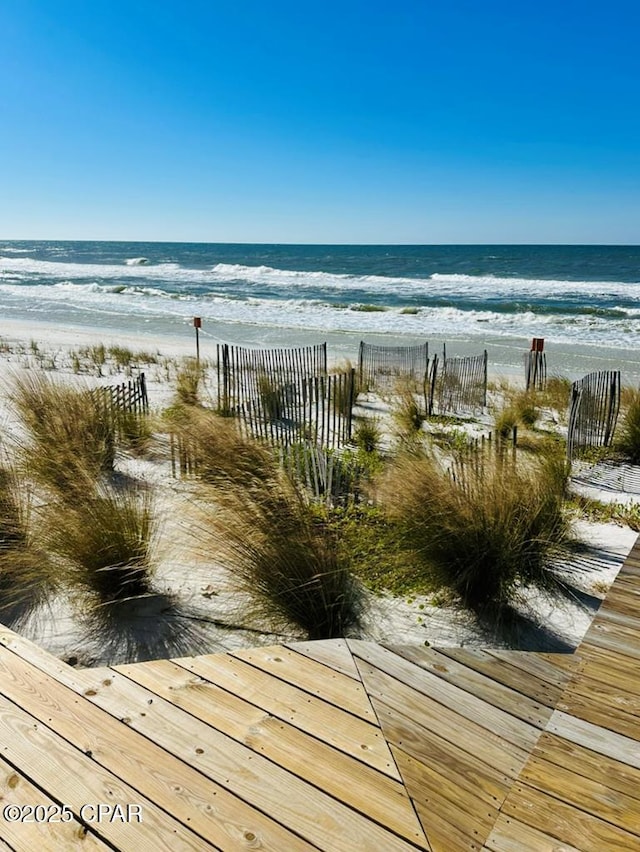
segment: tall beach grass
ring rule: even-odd
[[[115,455],[115,424],[104,408],[86,387],[73,387],[56,382],[42,374],[25,373],[14,377],[10,398],[25,428],[27,438],[22,447],[22,453],[30,474],[42,484],[60,493],[81,493],[89,481],[97,480],[102,473],[113,471]]]
[[[456,593],[464,605],[477,610],[498,610],[516,596],[520,588],[532,585],[551,591],[559,586],[553,567],[555,559],[563,553],[571,539],[568,521],[563,510],[563,494],[568,473],[564,460],[558,453],[550,451],[547,456],[516,466],[504,455],[493,452],[477,462],[470,461],[453,476],[430,454],[405,456],[397,461],[382,491],[383,505],[404,531],[405,543],[427,578],[437,587],[445,587]]]

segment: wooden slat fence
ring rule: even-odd
[[[270,391],[247,401],[239,409],[238,414],[250,434],[273,445],[286,446],[306,440],[322,447],[338,448],[351,441],[353,422],[352,412],[355,399],[355,369],[346,372],[332,375],[323,375],[302,379],[298,385],[289,385],[285,388],[286,394],[278,395],[274,401]]]
[[[547,378],[547,374],[546,353],[532,350],[525,354],[525,374],[526,390],[532,389],[535,390],[543,390],[546,384]]]
[[[332,450],[308,443],[299,443],[280,448],[279,455],[281,464],[292,480],[302,485],[313,501],[325,504],[330,507],[341,506],[360,502],[362,495],[362,488],[367,475],[365,468],[353,458]]]
[[[428,414],[458,414],[472,412],[486,407],[487,391],[487,350],[482,355],[460,358],[447,358],[445,352],[441,362],[436,356],[433,361],[428,384],[427,407]]]
[[[487,465],[495,461],[500,464],[509,463],[515,466],[517,458],[517,426],[513,426],[506,434],[489,432],[487,436],[483,435],[477,438],[470,439],[466,448],[454,454],[448,467],[448,472],[450,476],[464,491],[470,487],[470,476],[473,475],[475,482],[481,479]]]
[[[272,408],[277,420],[287,415],[287,405],[292,404],[295,391],[305,379],[327,375],[327,356],[326,343],[307,347],[254,350],[227,344],[217,344],[218,386],[218,409],[225,413],[234,413],[247,403],[262,398],[263,404]]]
[[[368,344],[361,340],[359,349],[358,372],[359,388],[373,390],[381,386],[387,388],[392,385],[398,377],[408,377],[416,380],[423,388],[426,383],[429,363],[428,348],[428,343],[412,346],[380,346]]]
[[[94,388],[90,392],[92,398],[96,404],[102,407],[108,417],[114,421],[117,430],[121,431],[126,415],[131,415],[137,418],[145,416],[148,412],[149,408],[145,374],[141,372],[138,377],[117,385]]]
[[[591,373],[572,384],[567,441],[567,454],[571,460],[580,450],[589,447],[605,447],[611,445],[619,411],[621,382],[620,371],[601,371]]]

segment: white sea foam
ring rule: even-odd
[[[136,266],[145,265],[148,263],[148,259],[144,257],[139,257],[135,258],[130,258],[125,260],[125,264],[128,266]]]
[[[51,315],[61,322],[71,315],[80,322],[84,311],[89,318],[97,314],[112,323],[175,319],[200,315],[205,320],[327,332],[410,334],[427,339],[436,334],[452,338],[485,336],[526,337],[542,336],[551,341],[635,348],[640,335],[640,283],[578,282],[436,274],[428,278],[362,276],[229,264],[198,270],[171,263],[151,264],[94,264],[66,263],[5,256],[0,258],[0,310],[26,313],[46,319]],[[545,313],[545,302],[551,298],[577,305],[574,313],[569,306]],[[378,304],[387,302],[387,310],[372,312],[352,309],[374,300]],[[400,304],[409,295],[416,314],[402,314]],[[509,310],[493,310],[501,301],[510,303]],[[463,299],[467,310],[455,306]],[[441,300],[445,305],[433,305],[433,300]]]
[[[0,279],[18,275],[36,278],[71,280],[102,280],[140,278],[176,286],[183,285],[208,286],[227,282],[278,290],[289,288],[348,293],[355,290],[371,292],[378,295],[391,294],[396,297],[409,296],[415,299],[419,297],[482,300],[489,298],[508,297],[515,300],[524,298],[575,297],[584,301],[590,294],[598,298],[621,299],[640,302],[640,283],[576,281],[434,274],[427,278],[415,278],[367,275],[350,275],[315,271],[283,270],[270,267],[220,263],[208,269],[191,269],[172,263],[150,264],[126,262],[126,269],[120,264],[87,264],[54,262],[6,256],[0,258]]]

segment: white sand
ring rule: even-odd
[[[247,615],[248,598],[236,592],[232,578],[207,545],[202,517],[195,510],[191,484],[173,478],[168,460],[142,461],[123,456],[118,459],[118,469],[129,476],[153,484],[158,495],[162,517],[158,567],[155,583],[158,596],[136,606],[129,646],[121,637],[110,644],[79,619],[70,600],[58,599],[18,629],[55,654],[83,665],[99,665],[133,659],[193,653],[212,653],[227,649],[305,638],[297,635],[279,636],[261,630],[267,628]],[[521,617],[510,630],[499,634],[486,631],[471,615],[455,607],[436,605],[427,597],[396,598],[372,596],[364,636],[389,643],[427,643],[438,646],[510,646],[532,649],[567,650],[579,644],[600,602],[636,538],[636,532],[611,524],[579,523],[577,530],[590,547],[575,564],[566,566],[566,578],[575,595],[561,604],[524,589],[518,609]],[[34,338],[42,351],[55,354],[64,363],[69,347],[116,343],[173,357],[194,354],[193,328],[182,342],[176,338],[169,341],[115,334],[98,338],[91,332],[12,323],[3,327],[3,340],[23,341],[25,352],[0,355],[0,376],[6,379],[11,370],[31,365],[36,370],[36,360],[29,350],[29,342]],[[168,403],[172,392],[160,366],[147,369],[151,407],[159,409]],[[5,398],[0,417],[4,434],[16,427]],[[614,487],[607,489],[608,499],[637,500],[640,496]],[[121,379],[112,375],[87,380],[114,383]],[[73,379],[71,371],[58,369],[53,374]],[[173,601],[178,603],[178,612],[166,611]],[[202,348],[203,358],[209,357],[206,343]],[[385,407],[377,404],[381,417]]]

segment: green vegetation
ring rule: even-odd
[[[367,417],[358,419],[353,434],[353,442],[357,448],[366,453],[376,453],[379,449],[380,443],[382,436],[381,428],[377,419]]]
[[[52,551],[62,558],[60,573],[66,586],[80,604],[81,609],[92,616],[101,615],[108,618],[110,614],[108,605],[150,594],[153,566],[152,545],[155,528],[151,494],[146,490],[117,490],[102,486],[73,505],[61,501],[50,507],[47,519],[47,542]]]
[[[233,576],[240,586],[254,597],[255,612],[275,628],[286,630],[295,624],[310,639],[335,638],[358,631],[364,610],[364,592],[350,570],[350,559],[339,546],[337,537],[328,525],[316,519],[299,492],[283,474],[275,480],[269,483],[257,482],[243,489],[224,487],[216,489],[213,499],[219,508],[209,519],[208,524],[217,553],[226,555]]]
[[[201,388],[204,383],[204,367],[194,358],[184,358],[178,369],[176,377],[176,395],[177,399],[181,404],[191,406],[199,405]]]
[[[633,464],[640,464],[640,391],[635,390],[625,393],[625,407],[622,422],[618,428],[618,432],[615,443],[615,449]]]
[[[616,502],[606,503],[579,495],[574,495],[567,503],[567,508],[581,518],[592,522],[605,523],[612,522],[622,526],[627,526],[636,531],[640,531],[640,504],[636,503],[627,504]]]
[[[568,521],[563,510],[563,494],[568,472],[563,459],[550,455],[538,463],[518,468],[498,455],[487,456],[481,465],[467,464],[454,480],[430,455],[400,458],[387,479],[383,504],[404,532],[406,547],[420,566],[421,574],[434,586],[452,589],[469,608],[499,611],[517,592],[519,587],[535,584],[549,590],[558,586],[552,567],[554,558],[561,554],[570,540]]]
[[[30,473],[42,484],[58,492],[83,493],[87,483],[97,480],[102,473],[113,471],[115,452],[115,424],[88,389],[80,389],[53,382],[44,375],[28,373],[15,379],[10,397],[28,434],[28,442],[22,447],[24,459]]]

